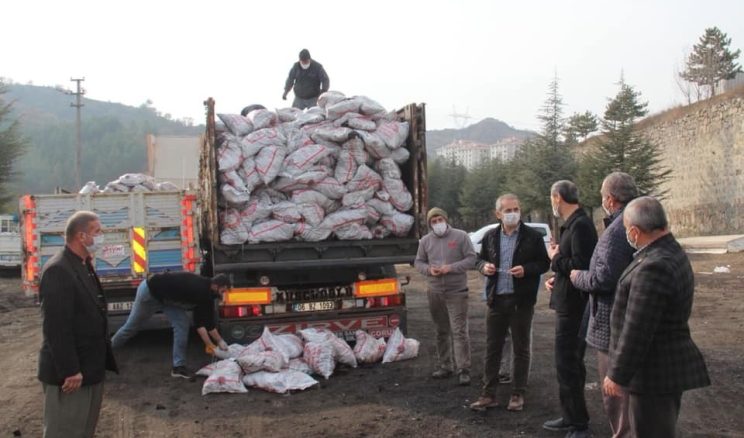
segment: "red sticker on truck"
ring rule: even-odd
[[[277,334],[286,333],[296,333],[302,329],[311,328],[318,328],[327,329],[333,332],[352,332],[358,330],[364,330],[376,337],[385,336],[390,336],[395,328],[400,324],[400,315],[394,314],[389,316],[385,315],[370,317],[322,321],[305,321],[289,322],[285,324],[269,324],[268,326],[271,331]]]

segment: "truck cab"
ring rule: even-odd
[[[20,269],[21,265],[21,248],[18,218],[14,215],[0,215],[0,269],[9,270]]]

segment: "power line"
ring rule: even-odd
[[[453,108],[452,113],[448,116],[452,117],[454,122],[457,129],[461,129],[467,126],[468,122],[472,118],[469,114],[468,108],[467,107],[464,113],[458,113],[454,105],[453,104]]]
[[[76,108],[76,132],[77,136],[76,151],[76,168],[75,172],[76,184],[76,190],[81,187],[81,161],[82,151],[81,128],[81,109],[84,105],[82,102],[82,97],[85,93],[85,91],[81,86],[81,82],[85,80],[84,76],[83,78],[71,78],[70,81],[76,82],[76,92],[68,91],[67,94],[75,96],[77,100],[69,105]]]

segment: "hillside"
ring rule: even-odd
[[[437,149],[456,140],[467,140],[487,144],[493,144],[504,138],[512,137],[527,138],[536,134],[532,131],[520,130],[514,128],[499,120],[492,118],[487,118],[461,129],[448,129],[427,131],[427,148],[428,152],[432,152]]]
[[[13,101],[14,116],[21,121],[21,133],[28,141],[28,149],[17,165],[18,181],[14,191],[19,194],[26,193],[50,193],[57,187],[74,188],[75,183],[74,166],[76,141],[75,118],[75,109],[70,106],[73,98],[52,87],[13,84],[7,86],[8,91],[2,98],[7,101]],[[135,107],[83,98],[82,119],[82,182],[93,180],[102,185],[126,172],[143,172],[146,168],[146,147],[145,138],[146,134],[167,135],[194,135],[203,131],[203,126],[190,126],[161,116],[155,109],[146,105]]]

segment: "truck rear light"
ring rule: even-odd
[[[188,194],[183,196],[181,203],[181,212],[182,218],[181,229],[182,261],[183,267],[185,271],[194,272],[196,271],[199,258],[195,250],[196,242],[194,231],[195,225],[193,216],[194,214],[194,205],[196,202],[196,196],[192,194]]]
[[[404,301],[403,295],[398,294],[390,296],[369,298],[367,300],[367,307],[371,308],[380,307],[391,307],[403,305]]]
[[[220,317],[228,319],[233,318],[241,318],[250,317],[261,316],[262,313],[260,305],[245,305],[243,306],[224,306],[220,307]]]
[[[368,297],[385,296],[399,294],[400,290],[399,284],[397,279],[385,278],[387,279],[359,281],[354,284],[354,295],[357,297]]]
[[[23,217],[23,239],[25,258],[25,268],[23,271],[24,277],[24,286],[35,289],[39,288],[37,284],[40,267],[36,244],[36,207],[34,199],[31,195],[25,195],[21,197],[20,204]]]
[[[341,300],[341,309],[364,308],[367,302],[367,300],[363,299],[343,299],[345,300]]]
[[[250,304],[270,304],[272,296],[271,288],[239,288],[229,289],[223,296],[223,305],[228,306]]]

